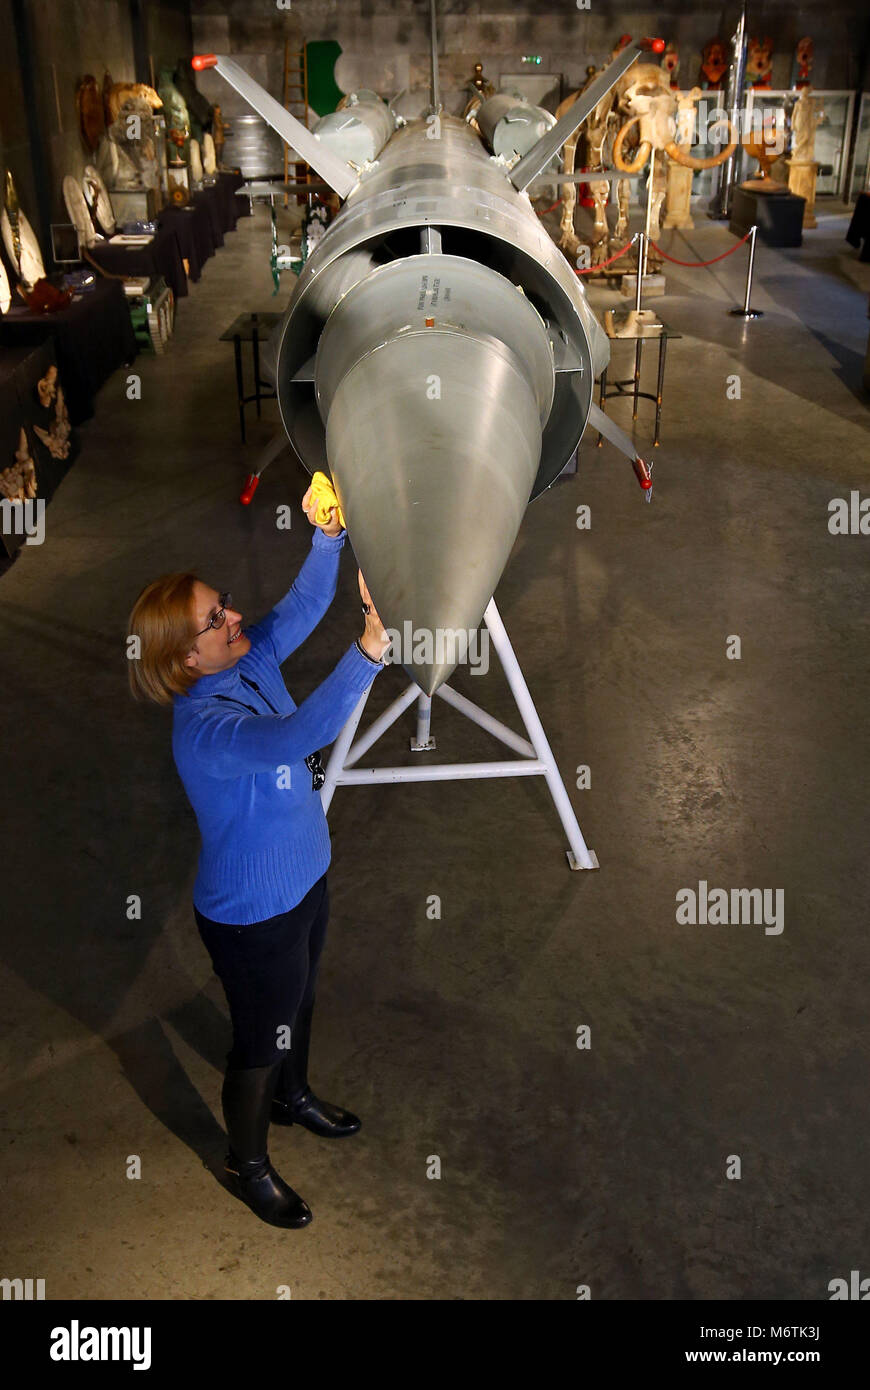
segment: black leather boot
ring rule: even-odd
[[[302,1198],[284,1182],[271,1165],[267,1149],[270,1109],[281,1062],[259,1068],[227,1069],[222,1092],[222,1104],[229,1140],[229,1151],[224,1165],[232,1188],[264,1222],[284,1228],[297,1228],[307,1225],[312,1219],[312,1212]]]
[[[362,1124],[357,1116],[326,1101],[319,1100],[312,1092],[307,1077],[311,1030],[314,1005],[313,1001],[306,1008],[300,1009],[291,1032],[291,1047],[282,1065],[272,1105],[271,1116],[273,1124],[288,1126],[295,1123],[322,1137],[345,1137],[356,1133]]]

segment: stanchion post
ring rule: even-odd
[[[728,312],[732,316],[738,316],[746,320],[751,320],[763,317],[763,311],[759,311],[750,307],[757,232],[757,226],[753,225],[750,231],[748,264],[744,303],[742,307],[733,308]]]
[[[642,229],[638,234],[639,240],[639,249],[638,253],[635,309],[638,315],[641,311],[643,276],[645,267],[647,238],[645,233]],[[635,349],[634,387],[633,394],[633,419],[637,419],[638,407],[640,375],[642,358],[642,339],[640,335],[640,321],[638,317],[636,324],[637,339]]]

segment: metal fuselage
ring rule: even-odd
[[[411,121],[394,133],[358,183],[304,267],[272,346],[277,394],[286,432],[306,467],[331,473],[359,564],[384,624],[397,631],[469,632],[476,628],[504,570],[529,500],[550,486],[572,455],[587,423],[594,379],[607,363],[609,347],[573,271],[542,227],[527,195],[511,186],[506,165],[491,158],[477,133],[456,117]],[[448,658],[405,663],[426,692],[447,679],[454,663]]]

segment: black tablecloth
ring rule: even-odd
[[[248,214],[249,208],[247,199],[237,198],[235,190],[242,185],[243,179],[240,174],[220,173],[215,183],[204,188],[193,195],[193,203],[206,208],[210,219],[216,247],[223,245],[224,233],[234,230],[239,216]]]
[[[42,406],[36,385],[56,363],[55,344],[50,338],[35,346],[0,349],[0,473],[15,465],[17,453],[21,452],[21,431],[25,433],[25,451],[35,465],[38,498],[47,503],[75,459],[79,447],[75,431],[58,430],[58,419],[63,420],[63,406],[58,412],[56,395],[48,407]],[[7,525],[8,508],[0,510],[0,553],[14,554],[27,540],[23,526],[15,526],[12,512]],[[63,392],[66,386],[59,372],[57,380]]]
[[[220,189],[220,185],[216,183],[193,194],[192,201],[196,209],[204,209],[210,223],[213,240],[216,247],[221,247],[224,243],[224,231],[232,229],[226,225],[227,221]]]
[[[187,295],[188,289],[179,242],[173,227],[161,226],[149,244],[136,246],[106,243],[98,243],[89,249],[88,254],[101,268],[114,275],[137,276],[162,276],[178,299]]]
[[[251,215],[250,203],[246,196],[236,192],[244,183],[244,177],[238,172],[220,172],[217,185],[222,207],[222,215],[224,219],[224,230],[233,230],[239,217]]]
[[[870,193],[860,193],[846,236],[848,243],[854,247],[859,247],[863,240],[863,245],[859,259],[863,262],[870,262]]]
[[[72,424],[78,424],[92,415],[95,393],[117,367],[135,359],[137,347],[127,302],[120,281],[98,280],[95,288],[73,300],[67,308],[52,314],[34,314],[25,307],[12,309],[0,319],[0,345],[12,348],[29,347],[53,338]]]
[[[182,257],[189,264],[188,278],[195,282],[200,279],[202,268],[206,260],[214,254],[216,247],[208,206],[195,200],[186,208],[167,207],[159,215],[160,227],[172,230],[177,239]]]

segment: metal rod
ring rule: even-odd
[[[597,182],[604,181],[637,181],[643,176],[641,172],[629,174],[622,171],[614,170],[595,171],[593,175],[588,169],[566,174],[553,172],[545,173],[536,177],[530,181],[529,188],[534,184],[577,184],[593,180]]]
[[[440,108],[439,71],[438,58],[437,19],[437,5],[436,0],[430,0],[430,52],[431,74],[431,100],[433,112],[437,114]]]
[[[338,775],[338,785],[365,785],[429,781],[445,781],[539,775],[546,775],[546,765],[540,760],[527,759],[472,763],[416,765],[357,769],[347,769]],[[598,866],[591,863],[582,867],[594,868]]]
[[[465,715],[480,727],[488,732],[519,754],[526,757],[535,758],[535,750],[531,743],[517,735],[500,721],[493,717],[448,685],[443,685],[435,692],[447,703]]]
[[[425,749],[429,743],[430,737],[432,701],[430,696],[420,690],[417,706],[417,719],[416,738],[414,746],[417,750]]]
[[[325,770],[325,781],[320,793],[324,813],[328,812],[337,782],[340,778],[346,757],[361,717],[371,689],[370,685],[360,698],[355,708],[336,739]]]
[[[639,231],[638,269],[637,267],[636,285],[635,308],[638,315],[641,310],[643,278],[645,269],[647,235],[645,231]],[[634,386],[633,395],[633,419],[637,419],[639,385],[642,353],[642,340],[640,336],[640,325],[638,320],[638,336],[635,347]],[[649,217],[649,195],[647,205],[647,217]],[[652,171],[649,176],[651,189]]]
[[[413,682],[403,692],[381,715],[376,718],[366,732],[353,744],[344,760],[344,768],[350,767],[362,757],[382,735],[401,715],[414,700],[420,690]]]
[[[599,867],[597,859],[592,855],[586,845],[545,732],[494,600],[488,603],[484,616],[491,639],[501,662],[525,726],[540,760],[545,778],[570,846],[569,862],[572,868],[594,869]],[[526,771],[535,764],[514,763],[515,771]]]
[[[739,130],[742,109],[745,102],[744,84],[747,49],[747,6],[744,0],[739,21],[731,41],[732,57],[726,88],[726,107],[735,131]],[[717,197],[719,218],[724,219],[729,215],[737,169],[737,150],[721,165],[720,182]]]
[[[757,230],[757,226],[753,225],[751,232],[749,247],[749,253],[744,306],[744,314],[748,315],[750,308],[751,291],[754,268],[754,264]]]
[[[738,316],[746,320],[751,320],[763,317],[763,311],[756,310],[750,307],[751,294],[753,277],[757,230],[757,225],[753,225],[750,230],[749,253],[744,303],[742,307],[733,308],[728,312],[732,316]]]

